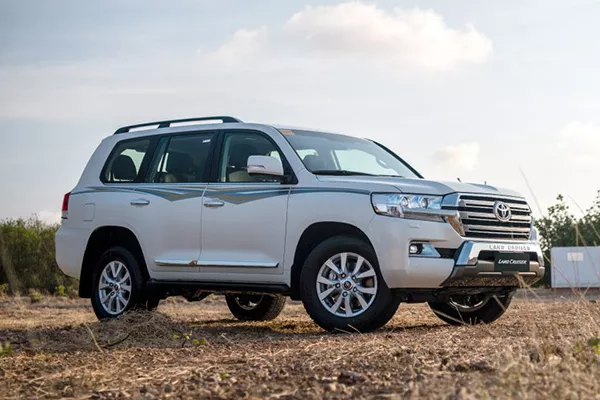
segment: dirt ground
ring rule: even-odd
[[[33,305],[28,298],[0,299],[0,343],[11,342],[12,350],[0,357],[0,398],[60,398],[97,399],[130,398],[144,399],[249,398],[304,399],[321,398],[440,398],[459,399],[482,398],[521,398],[600,399],[600,345],[591,340],[600,337],[600,300],[545,296],[541,299],[522,293],[503,318],[490,326],[454,327],[446,325],[436,318],[426,305],[402,305],[394,319],[382,330],[369,334],[325,333],[312,323],[299,303],[288,303],[283,314],[275,321],[262,323],[241,323],[233,320],[221,296],[198,303],[187,303],[179,299],[169,299],[159,306],[158,312],[129,314],[117,320],[99,324],[86,300],[47,298]]]

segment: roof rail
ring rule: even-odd
[[[219,121],[219,120],[223,123],[241,123],[242,121],[236,118],[229,116],[212,116],[208,117],[202,117],[171,120],[151,122],[133,125],[122,127],[116,130],[114,134],[118,134],[127,133],[134,129],[138,128],[149,127],[157,125],[157,129],[170,127],[172,124],[181,123],[200,121],[213,121],[211,120]]]

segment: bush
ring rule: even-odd
[[[4,357],[12,355],[13,348],[10,342],[7,341],[3,343],[0,343],[0,357]]]
[[[37,291],[32,289],[29,294],[30,299],[32,304],[40,302],[42,299],[42,294]]]
[[[55,288],[54,295],[58,297],[67,297],[66,290],[64,285],[60,285]]]
[[[62,286],[62,292],[65,293],[65,288],[78,286],[75,280],[66,276],[59,269],[55,260],[55,252],[54,237],[59,224],[47,224],[36,218],[29,219],[8,219],[0,222],[0,284],[7,285],[8,292],[12,294],[27,293],[28,289],[35,289],[46,292],[53,292]]]

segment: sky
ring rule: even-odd
[[[323,129],[381,141],[430,179],[484,183],[513,188],[527,197],[538,217],[563,193],[575,213],[590,206],[600,188],[600,53],[600,0],[407,1],[185,0],[176,2],[151,0],[63,1],[0,0],[0,170],[0,219],[36,215],[51,222],[58,219],[63,194],[74,188],[88,159],[101,140],[121,126],[139,122],[210,115],[232,115],[243,120]]]

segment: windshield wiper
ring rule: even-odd
[[[343,170],[316,170],[311,172],[316,175],[344,175],[348,176],[352,175],[365,176],[375,176],[372,174],[357,171]]]

